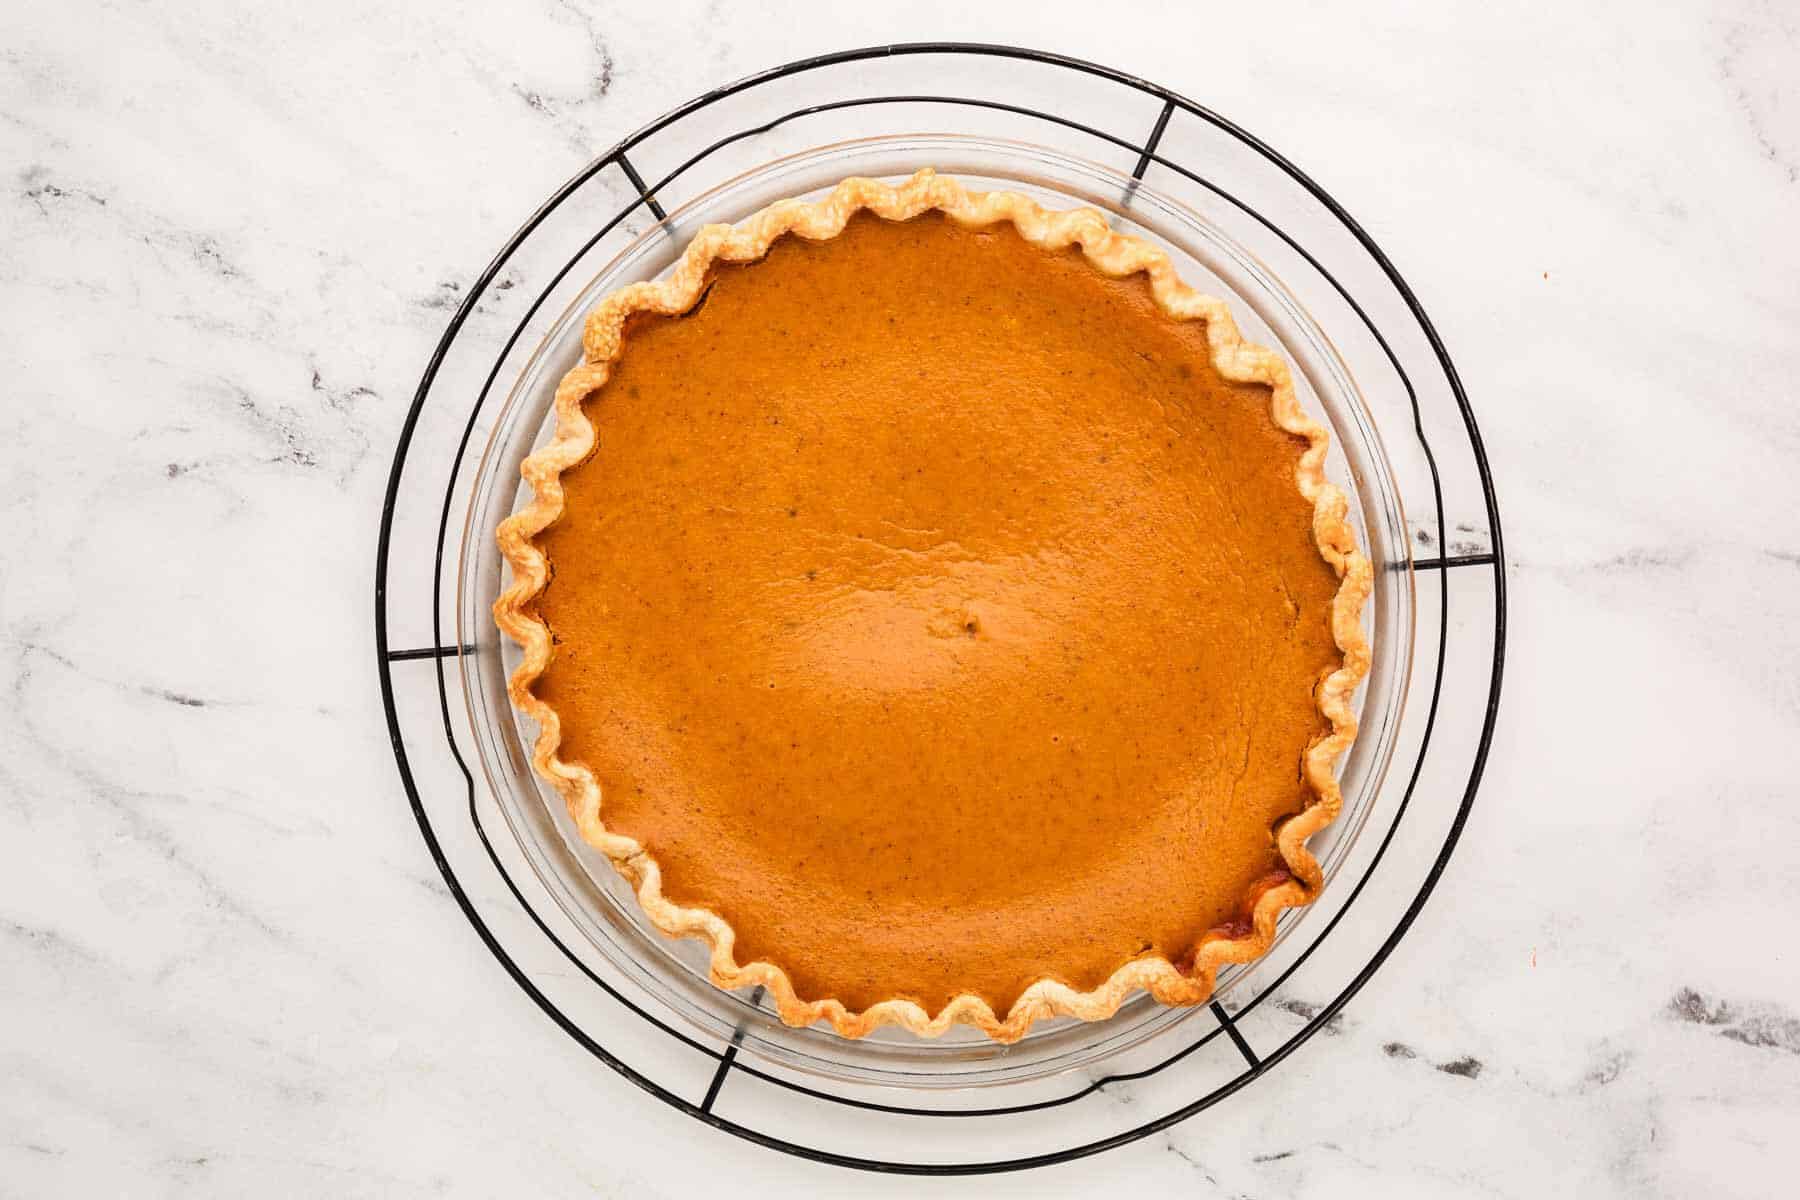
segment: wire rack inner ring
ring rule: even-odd
[[[429,850],[482,942],[530,999],[581,1047],[649,1095],[719,1129],[786,1153],[849,1167],[926,1174],[965,1174],[1045,1165],[1127,1144],[1238,1095],[1330,1021],[1387,958],[1436,886],[1472,804],[1490,742],[1504,656],[1505,585],[1497,503],[1473,414],[1449,358],[1417,299],[1369,236],[1316,182],[1238,126],[1167,90],[1093,64],[1010,47],[921,44],[851,51],[793,63],[700,97],[628,138],[570,180],[519,229],[470,288],[427,367],[394,457],[377,552],[376,626],[379,670],[398,768]],[[618,247],[724,177],[794,149],[884,130],[976,128],[979,133],[1043,141],[1107,163],[1130,182],[1174,193],[1310,292],[1305,297],[1377,406],[1410,514],[1412,559],[1390,564],[1418,586],[1421,641],[1406,683],[1413,691],[1394,766],[1366,834],[1302,934],[1253,969],[1252,979],[1221,1002],[1097,1067],[1004,1089],[921,1096],[818,1079],[740,1053],[743,1034],[714,1036],[671,1019],[653,992],[590,953],[524,863],[473,771],[469,717],[450,702],[455,658],[478,648],[443,636],[455,624],[452,526],[507,387],[552,320]]]

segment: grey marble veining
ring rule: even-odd
[[[774,24],[733,6],[535,0],[509,7],[80,3],[0,9],[0,509],[8,536],[0,556],[0,1194],[689,1194],[733,1171],[742,1190],[780,1194],[1106,1194],[1113,1185],[1205,1195],[1770,1195],[1800,1172],[1800,851],[1793,744],[1800,717],[1800,546],[1792,497],[1800,423],[1800,17],[1781,3],[1317,10],[1266,4],[1183,15],[1126,4],[1066,21],[1037,4],[828,6]],[[1372,985],[1256,1092],[1136,1147],[1053,1171],[961,1187],[850,1177],[762,1153],[651,1104],[565,1043],[481,952],[442,886],[401,801],[371,668],[371,553],[387,462],[419,372],[449,314],[506,231],[597,150],[693,94],[805,52],[942,35],[1040,45],[1114,64],[1181,90],[1240,120],[1308,168],[1365,221],[1419,289],[1468,382],[1502,486],[1514,604],[1507,693],[1487,783],[1439,895]],[[1484,553],[1488,532],[1469,524],[1419,553]],[[1306,1000],[1268,1018],[1304,1022]]]

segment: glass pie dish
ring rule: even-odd
[[[534,776],[526,751],[536,731],[507,702],[506,677],[518,663],[517,647],[493,635],[491,607],[506,577],[493,529],[521,500],[519,463],[549,437],[551,397],[560,378],[579,359],[583,317],[598,299],[626,283],[660,277],[701,224],[739,219],[785,196],[813,197],[850,174],[898,179],[929,165],[974,187],[1019,190],[1053,209],[1090,205],[1107,212],[1116,228],[1162,245],[1186,283],[1228,302],[1247,340],[1278,349],[1293,367],[1299,403],[1335,435],[1326,474],[1350,497],[1352,525],[1374,568],[1374,591],[1362,615],[1375,655],[1358,703],[1362,732],[1339,768],[1345,800],[1342,814],[1311,843],[1329,883],[1362,826],[1391,756],[1412,654],[1413,599],[1407,563],[1407,527],[1378,432],[1344,364],[1322,330],[1265,266],[1202,217],[1108,168],[1027,144],[938,135],[880,138],[821,147],[761,166],[690,201],[644,232],[593,279],[546,335],[510,391],[476,473],[461,549],[457,590],[458,644],[476,647],[457,660],[487,782],[537,877],[595,949],[678,1016],[709,1034],[786,1067],[855,1083],[921,1087],[961,1087],[1026,1080],[1090,1065],[1170,1029],[1196,1010],[1164,1007],[1146,996],[1133,997],[1110,1021],[1042,1021],[1020,1042],[1001,1046],[975,1030],[959,1029],[933,1040],[886,1028],[864,1039],[845,1039],[824,1028],[792,1029],[755,995],[724,992],[708,982],[703,945],[666,938],[653,927],[607,859],[580,839],[561,799]],[[1215,998],[1226,998],[1250,967],[1221,970]],[[1282,918],[1277,944],[1307,919],[1311,907],[1291,910]]]

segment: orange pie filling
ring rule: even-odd
[[[1089,991],[1138,957],[1190,963],[1204,934],[1241,923],[1255,894],[1290,877],[1271,830],[1314,799],[1300,769],[1305,749],[1328,731],[1314,688],[1344,662],[1331,628],[1339,579],[1314,542],[1312,505],[1295,484],[1305,440],[1275,426],[1268,384],[1228,382],[1212,365],[1205,322],[1165,316],[1143,275],[1109,280],[1072,249],[1039,250],[1005,223],[969,229],[933,212],[901,223],[862,213],[828,241],[785,235],[755,264],[713,264],[703,297],[682,316],[632,315],[609,380],[585,404],[598,436],[593,454],[562,474],[564,514],[536,539],[553,573],[535,608],[554,636],[550,663],[531,690],[561,717],[560,757],[595,773],[606,829],[637,839],[659,865],[666,898],[719,915],[736,931],[735,961],[776,964],[802,999],[838,998],[853,1012],[898,996],[937,1014],[955,995],[975,994],[1003,1016],[1029,984],[1047,977]]]

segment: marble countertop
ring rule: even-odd
[[[1778,4],[1296,6],[1050,21],[1039,4],[829,6],[771,25],[719,3],[146,5],[80,1],[0,10],[0,350],[9,384],[0,417],[6,543],[0,562],[0,1195],[690,1194],[732,1173],[742,1193],[1100,1195],[1114,1184],[1193,1195],[1771,1195],[1800,1173],[1800,824],[1793,747],[1800,716],[1800,538],[1791,515],[1800,422],[1800,16]],[[1222,1115],[1068,1167],[963,1186],[854,1176],[762,1152],[651,1103],[569,1045],[484,954],[437,878],[396,780],[374,674],[369,602],[375,532],[389,460],[413,387],[460,291],[522,216],[596,151],[695,93],[804,53],[927,36],[1025,43],[1118,65],[1233,115],[1313,172],[1371,227],[1419,289],[1469,383],[1502,489],[1513,597],[1507,690],[1486,784],[1440,891],[1394,957],[1341,1018]]]

